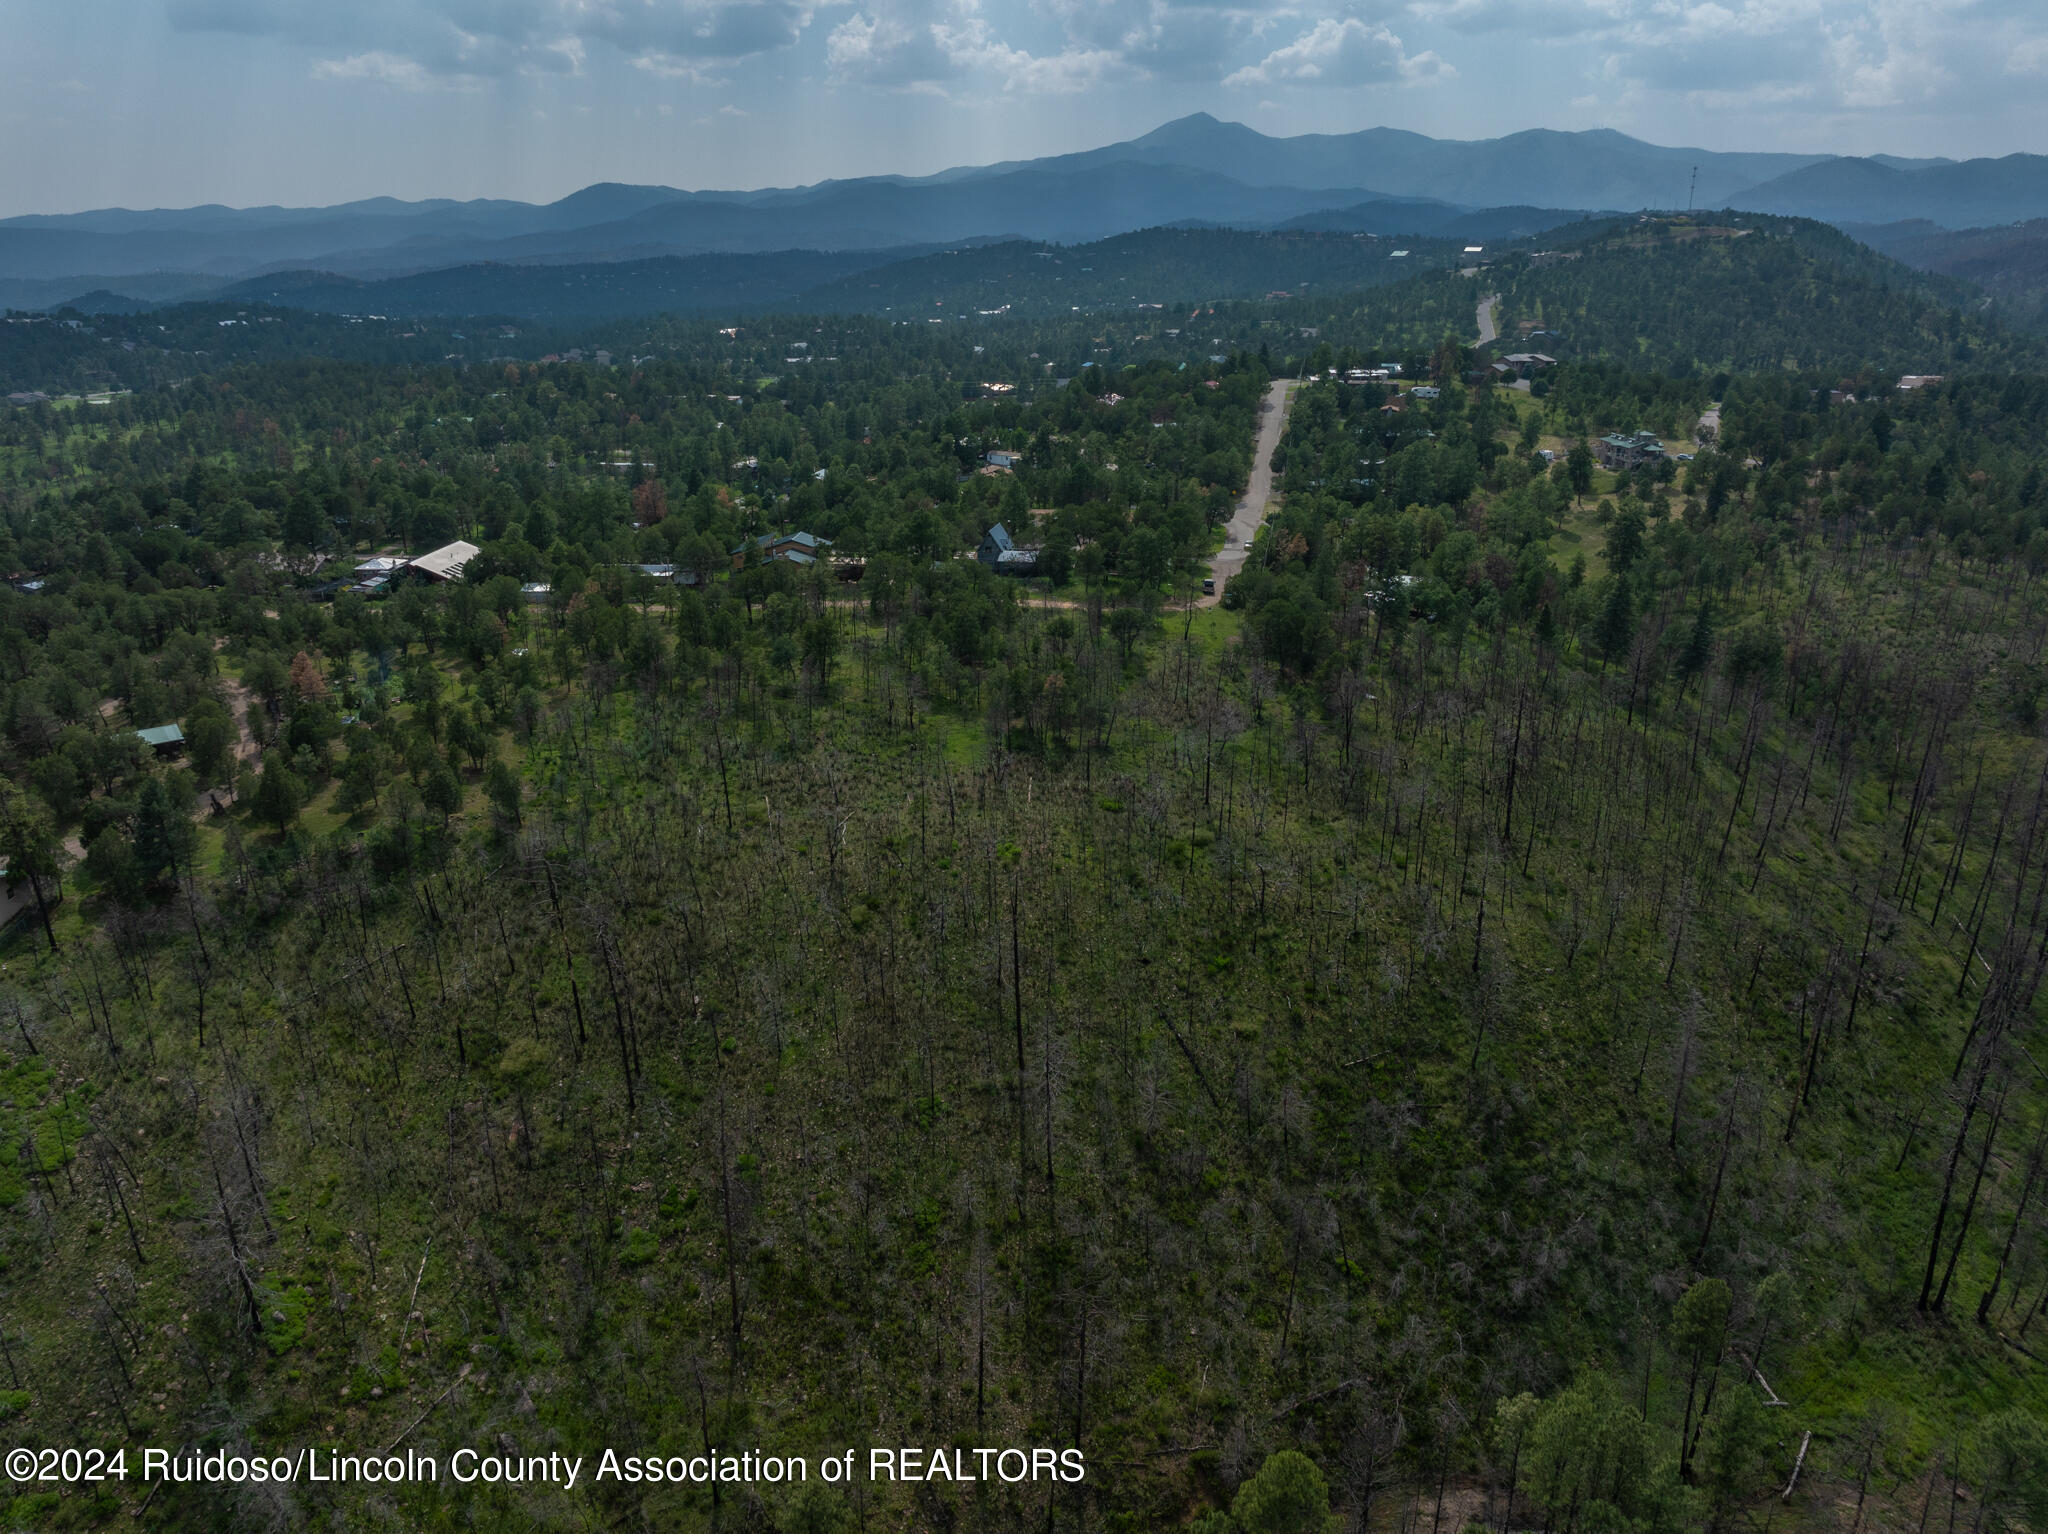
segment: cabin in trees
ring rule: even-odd
[[[820,538],[804,531],[760,535],[750,543],[743,542],[730,550],[734,571],[743,569],[750,546],[757,550],[761,561],[779,560],[802,566],[818,563],[832,545],[832,540]]]
[[[1611,470],[1627,470],[1649,463],[1661,462],[1666,456],[1662,441],[1654,432],[1640,431],[1627,434],[1611,434],[1600,439],[1595,446],[1601,465]]]
[[[1035,550],[1019,548],[1005,526],[999,522],[988,530],[977,549],[976,558],[983,565],[999,574],[1025,576],[1035,573],[1039,556]]]
[[[138,738],[160,758],[169,758],[179,756],[185,748],[185,738],[179,725],[175,723],[137,730]]]

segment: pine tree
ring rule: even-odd
[[[1617,660],[1624,656],[1634,635],[1635,621],[1632,593],[1626,576],[1617,576],[1612,583],[1596,629],[1596,645],[1607,660]]]
[[[1676,663],[1676,670],[1682,684],[1688,684],[1703,672],[1711,658],[1715,635],[1715,619],[1711,600],[1703,601],[1697,613],[1693,627]]]

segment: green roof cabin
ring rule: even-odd
[[[186,739],[179,725],[173,723],[137,731],[138,737],[158,755],[164,757],[175,756],[182,753]]]

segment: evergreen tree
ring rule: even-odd
[[[1612,581],[1596,627],[1595,640],[1600,653],[1610,662],[1624,657],[1636,631],[1633,595],[1626,575],[1617,575]]]
[[[0,776],[0,857],[4,857],[7,890],[11,895],[25,879],[30,885],[37,904],[38,914],[52,952],[59,950],[49,914],[49,895],[54,892],[62,896],[59,884],[58,838],[46,812],[11,780]]]
[[[1688,684],[1704,671],[1712,657],[1715,632],[1715,619],[1711,600],[1705,600],[1701,604],[1686,642],[1676,662],[1676,670],[1682,684]]]
[[[516,827],[522,823],[522,793],[519,775],[501,759],[494,759],[486,770],[484,784],[486,792],[498,814]]]
[[[257,785],[252,811],[257,820],[275,826],[281,833],[294,822],[305,801],[306,793],[304,782],[287,766],[282,752],[272,751],[266,757]]]
[[[1240,1488],[1232,1505],[1232,1519],[1245,1534],[1322,1534],[1332,1527],[1327,1483],[1313,1462],[1297,1450],[1282,1450],[1268,1457],[1258,1472]]]

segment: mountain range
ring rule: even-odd
[[[52,308],[89,293],[100,303],[173,301],[244,290],[250,279],[278,276],[281,291],[336,293],[322,277],[374,282],[470,269],[687,260],[711,297],[749,287],[747,272],[700,258],[805,252],[818,282],[926,248],[1008,239],[1080,244],[1151,226],[1196,226],[1499,239],[1524,237],[1597,210],[1723,206],[1874,226],[1918,219],[1946,228],[2048,216],[2048,157],[2021,155],[1965,161],[1724,152],[1651,145],[1610,130],[1532,130],[1490,140],[1449,141],[1391,128],[1279,138],[1198,112],[1133,140],[1072,154],[952,169],[924,177],[880,176],[743,192],[598,183],[547,205],[496,199],[406,202],[384,197],[320,208],[115,209],[0,219],[0,306]],[[538,294],[549,281],[536,276],[522,286]]]

